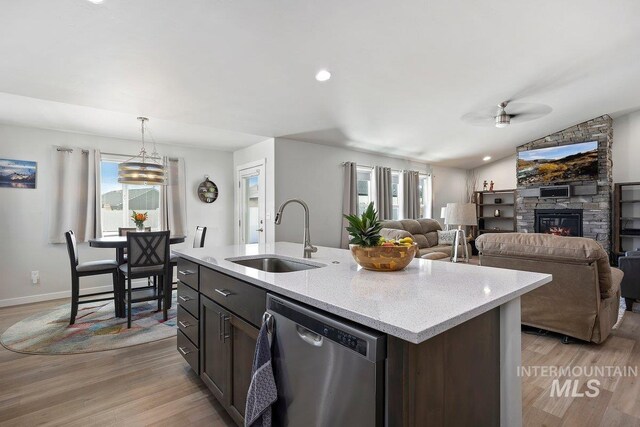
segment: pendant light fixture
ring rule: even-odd
[[[155,141],[153,141],[153,152],[148,156],[145,147],[145,124],[149,119],[145,117],[138,117],[141,123],[141,139],[142,145],[139,154],[118,165],[118,182],[126,184],[147,185],[166,185],[166,168],[160,155],[157,153]]]

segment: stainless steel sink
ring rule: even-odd
[[[231,262],[248,267],[271,273],[283,273],[307,270],[323,267],[323,265],[315,264],[304,262],[296,261],[271,255],[272,256],[244,258],[227,259]]]

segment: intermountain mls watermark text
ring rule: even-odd
[[[551,384],[550,397],[587,397],[592,398],[598,396],[600,392],[601,380],[608,378],[623,377],[638,377],[638,366],[563,366],[542,365],[538,366],[519,366],[516,374],[520,377],[549,377],[554,379]],[[586,390],[580,391],[580,386],[585,378]]]

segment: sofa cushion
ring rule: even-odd
[[[624,276],[624,272],[617,268],[611,266],[611,287],[607,293],[608,297],[615,296],[620,289],[620,286]]]
[[[476,246],[479,252],[486,255],[515,257],[515,258],[540,259],[568,263],[590,264],[595,262],[598,270],[599,289],[602,296],[606,298],[612,287],[612,275],[607,253],[595,240],[587,238],[555,236],[549,234],[527,233],[488,233],[480,236],[476,239]]]
[[[441,245],[447,244],[452,245],[454,244],[456,234],[456,230],[452,230],[444,231],[438,230],[437,233],[438,244]]]

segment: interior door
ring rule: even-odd
[[[266,197],[265,188],[265,172],[264,161],[260,161],[249,165],[239,166],[237,173],[238,180],[237,189],[238,193],[236,199],[238,204],[237,208],[238,216],[238,243],[243,244],[248,244],[257,243],[264,244],[266,241],[265,215],[266,211],[265,201]]]

